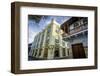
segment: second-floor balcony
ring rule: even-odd
[[[73,29],[72,29],[67,33],[63,33],[62,35],[63,37],[70,36],[75,34],[80,33],[83,31],[87,30],[88,28],[87,24],[85,25],[78,26]]]
[[[82,26],[75,27],[75,28],[70,30],[68,34],[70,35],[76,33],[80,32],[81,31],[85,30],[89,27],[86,25],[80,25]]]

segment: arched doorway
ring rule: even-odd
[[[55,48],[54,54],[54,58],[58,58],[59,56],[59,48]]]

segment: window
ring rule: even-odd
[[[54,42],[59,43],[59,40],[57,39],[54,40],[56,41]]]
[[[37,42],[36,48],[38,48],[38,44]]]
[[[47,44],[49,44],[49,38],[47,36],[46,43]]]
[[[83,24],[86,24],[88,22],[86,17],[85,19],[84,17],[83,22]]]
[[[74,27],[75,29],[78,25],[79,26],[78,22],[77,22],[75,24],[74,22]]]
[[[65,46],[65,42],[62,42],[62,45]]]
[[[42,44],[44,43],[40,43],[40,48],[42,48]]]
[[[70,27],[70,30],[74,29],[74,26],[72,24]]]

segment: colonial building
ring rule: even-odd
[[[61,29],[65,32],[62,34],[63,38],[64,41],[68,42],[67,47],[68,49],[69,47],[70,56],[71,54],[72,58],[84,58],[88,57],[88,18],[86,17],[73,17],[71,18],[67,21],[62,24],[61,27]]]
[[[30,50],[29,56],[34,57],[34,59],[56,59],[65,58],[69,58],[70,57],[69,52],[69,50],[67,48],[67,42],[63,40],[62,33],[63,35],[63,32],[60,27],[60,23],[59,25],[53,18],[51,22],[51,23],[46,26],[44,30],[38,33],[35,37],[31,47],[31,52]]]

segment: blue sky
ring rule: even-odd
[[[29,29],[28,34],[28,43],[32,43],[34,40],[35,35],[39,32],[43,30],[45,27],[46,26],[50,23],[52,19],[55,19],[57,23],[58,22],[60,24],[64,23],[66,21],[72,17],[66,16],[43,16],[41,17],[39,22],[36,22],[36,20],[34,18],[35,15],[30,15],[33,16],[33,19],[30,19],[29,17],[28,22],[28,31]],[[46,17],[46,18],[45,19],[45,17]]]

